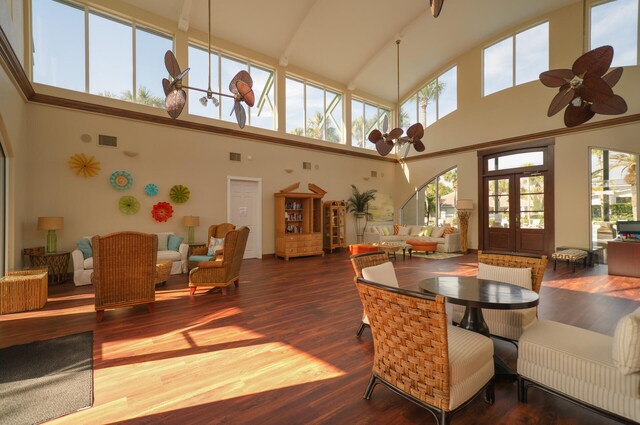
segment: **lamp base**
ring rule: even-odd
[[[193,226],[189,226],[188,229],[188,243],[190,243],[190,244],[195,242],[194,228]]]
[[[49,253],[55,253],[57,250],[57,238],[55,230],[48,230],[47,239],[47,245],[46,252]]]

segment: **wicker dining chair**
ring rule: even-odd
[[[489,329],[491,336],[511,342],[516,343],[522,333],[537,320],[537,307],[528,309],[510,310],[503,310],[483,309],[483,315]],[[518,253],[488,252],[478,251],[478,263],[512,269],[516,268],[520,269],[525,268],[531,269],[530,289],[539,293],[548,260],[546,255],[541,255]],[[464,313],[464,307],[453,305],[453,321],[459,324]],[[498,280],[492,276],[479,273],[478,278]],[[507,283],[522,284],[516,281]]]
[[[190,294],[193,295],[198,287],[202,286],[209,287],[220,287],[225,296],[227,292],[227,287],[233,283],[237,288],[239,285],[239,274],[250,229],[245,226],[238,229],[231,230],[226,234],[223,247],[223,253],[221,258],[214,257],[209,261],[200,262],[197,267],[191,270],[189,274],[189,282]]]
[[[447,324],[444,297],[408,291],[357,278],[356,285],[366,312],[369,317],[373,336],[374,354],[372,375],[364,394],[364,399],[370,399],[375,385],[381,383],[396,393],[428,410],[441,425],[448,424],[453,414],[464,407],[484,390],[486,402],[494,403],[494,374],[493,345],[490,339],[478,333]]]
[[[376,266],[390,261],[387,254],[381,251],[377,251],[375,252],[366,252],[359,254],[352,255],[350,258],[355,273],[354,282],[356,282],[358,278],[363,278],[362,269],[367,267]],[[366,327],[369,327],[369,321],[367,315],[363,311],[361,323],[356,334],[357,338],[361,336]]]
[[[155,299],[155,288],[158,240],[157,235],[129,231],[113,233],[103,236],[93,236],[92,243],[94,271],[90,279],[95,289],[95,306],[97,322],[101,322],[104,315],[104,310],[141,304],[147,304],[148,311],[152,312]]]

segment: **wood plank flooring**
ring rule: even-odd
[[[188,295],[186,275],[172,276],[167,285],[158,289],[154,313],[148,313],[145,306],[106,311],[103,323],[95,323],[92,287],[74,287],[71,282],[49,287],[49,301],[43,310],[0,316],[0,348],[85,331],[94,330],[94,380],[95,402],[92,408],[49,422],[57,424],[100,424],[111,423],[138,424],[435,424],[432,415],[379,385],[369,401],[361,398],[371,373],[373,347],[369,329],[358,340],[355,336],[363,309],[352,281],[353,272],[346,252],[289,260],[244,260],[239,289],[230,288],[228,296],[199,290],[193,298]],[[548,268],[541,292],[539,316],[612,335],[618,318],[640,306],[640,279],[608,276],[604,264],[584,269],[579,266],[574,274],[565,265],[559,265],[557,273]],[[491,407],[479,399],[453,417],[453,424],[550,424],[579,425],[616,423],[533,388],[527,405],[517,403],[515,383],[497,383],[495,404]],[[410,286],[420,279],[440,275],[475,275],[477,264],[475,253],[447,260],[397,259],[394,263],[401,286]],[[496,343],[496,351],[515,367],[515,350],[509,343]]]

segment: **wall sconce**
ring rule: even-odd
[[[293,169],[284,169],[285,172],[289,174],[291,174],[293,171]]]
[[[468,242],[467,238],[469,218],[473,209],[473,201],[469,199],[458,199],[456,205],[458,219],[460,224],[461,242],[461,251],[466,254],[468,251]]]
[[[46,253],[55,253],[57,250],[57,241],[56,230],[62,230],[64,227],[64,217],[38,217],[37,230],[48,230],[47,239],[47,244]]]
[[[199,226],[199,216],[184,216],[183,219],[183,225],[188,228],[188,243],[195,243],[194,227]]]

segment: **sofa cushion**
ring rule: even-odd
[[[418,236],[422,230],[422,226],[414,225],[412,226],[410,226],[410,230],[409,235],[412,236]]]
[[[83,263],[83,267],[85,270],[88,269],[93,269],[93,257],[88,257],[90,258],[85,259]]]
[[[387,236],[392,235],[392,231],[390,230],[388,226],[380,226],[380,230],[382,231],[382,235]]]
[[[433,229],[430,236],[435,238],[439,238],[443,236],[445,227],[437,227]]]
[[[167,249],[168,238],[169,234],[167,233],[159,233],[157,234],[158,240],[158,251],[166,251]]]
[[[378,226],[369,226],[368,231],[370,232],[368,233],[380,234],[378,228]]]
[[[165,251],[158,251],[157,256],[157,261],[163,260],[180,261],[181,257],[179,252],[175,251],[167,250],[163,250]]]
[[[406,226],[399,226],[397,235],[400,236],[408,236],[410,232],[411,228],[412,227]]]
[[[490,265],[482,263],[478,263],[478,273],[477,277],[480,279],[487,279],[516,285],[528,289],[532,289],[531,268],[523,268],[505,267]]]
[[[82,252],[83,257],[85,260],[92,257],[92,251],[91,240],[87,238],[81,238],[76,244],[77,248]]]
[[[398,287],[398,283],[395,272],[393,264],[390,262],[386,262],[381,264],[374,266],[367,267],[362,269],[362,275],[364,279],[374,282],[394,287]]]
[[[173,235],[169,235],[168,238],[167,245],[167,249],[170,250],[175,251],[179,251],[180,244],[181,244],[184,239],[184,238],[179,236]]]
[[[212,256],[214,255],[216,251],[223,248],[224,242],[224,238],[219,238],[211,237],[209,243],[208,248],[207,255]]]
[[[612,356],[614,364],[618,367],[621,372],[626,375],[640,371],[640,307],[632,313],[623,317],[619,320],[614,333],[612,348]]]
[[[423,226],[419,234],[419,236],[429,237],[432,236],[432,235],[434,228],[433,226]]]
[[[198,256],[193,256],[189,257],[189,261],[192,262],[197,262],[195,263],[210,261],[213,256],[201,255],[196,255]]]
[[[454,233],[454,232],[456,229],[454,227],[450,226],[446,226],[443,231],[443,236],[445,235]]]

